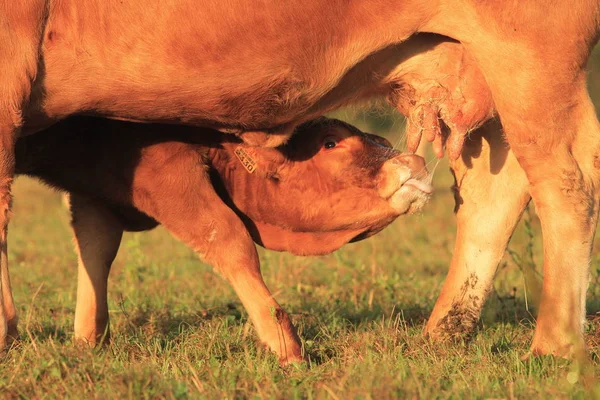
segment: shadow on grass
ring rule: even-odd
[[[319,300],[303,302],[302,306],[286,307],[295,324],[302,325],[304,335],[313,338],[318,336],[324,327],[331,328],[355,329],[375,322],[390,321],[396,321],[408,328],[417,328],[423,326],[431,313],[432,307],[428,305],[406,303],[398,304],[389,313],[389,305],[375,303],[369,308],[358,308],[351,301],[345,302],[337,301],[333,304]],[[125,314],[129,328],[136,330],[151,326],[155,333],[170,338],[177,336],[182,331],[182,327],[196,327],[212,319],[221,319],[232,325],[241,325],[247,323],[247,317],[241,303],[223,303],[191,313],[174,313],[167,309],[159,310],[147,308],[140,308]],[[480,326],[492,327],[497,324],[510,325],[532,324],[535,319],[533,314],[528,311],[524,301],[510,296],[501,298],[496,296],[488,301],[483,312],[483,321],[480,321]]]
[[[312,299],[304,299],[302,303],[287,308],[305,343],[310,343],[307,353],[312,362],[318,364],[339,356],[338,341],[331,338],[347,338],[350,333],[363,330],[382,329],[392,332],[397,332],[393,339],[401,346],[410,348],[417,344],[421,346],[439,347],[443,353],[449,349],[471,348],[460,341],[447,345],[427,344],[420,332],[431,312],[432,306],[427,304],[407,303],[397,304],[390,313],[388,303],[373,303],[370,308],[359,308],[351,301]],[[167,347],[188,331],[197,329],[211,320],[216,319],[223,322],[221,328],[239,327],[247,323],[247,317],[241,303],[221,303],[195,312],[173,311],[169,308],[157,309],[143,307],[123,313],[125,324],[120,326],[117,331],[112,327],[112,335],[153,336]],[[501,332],[515,332],[510,328],[520,326],[529,329],[533,329],[535,318],[527,309],[525,301],[512,295],[500,296],[494,293],[486,303],[477,331],[470,342],[478,342],[478,336],[486,332],[496,332],[492,343],[488,344],[492,353],[504,353],[523,346],[522,341],[528,338],[517,341]],[[37,329],[30,331],[35,340],[44,342],[50,339],[62,345],[72,341],[72,332],[54,324],[46,324]],[[600,316],[598,304],[593,304],[589,311],[595,317],[590,319],[590,328],[587,336],[591,346],[597,349],[600,342]],[[21,331],[21,339],[26,334]]]
[[[186,313],[173,312],[167,308],[158,310],[144,307],[136,309],[131,312],[124,312],[127,324],[126,331],[132,333],[142,331],[151,331],[152,335],[162,336],[166,339],[173,339],[189,328],[193,329],[212,319],[222,319],[232,325],[242,324],[245,320],[242,316],[242,304],[228,303],[216,305],[206,309],[202,309],[196,312]]]
[[[67,331],[62,327],[52,324],[44,324],[38,329],[30,329],[29,332],[31,335],[31,337],[37,341],[44,342],[50,339],[55,342],[61,344],[66,344],[72,340],[72,329]],[[21,329],[19,329],[19,336],[20,340],[28,339],[29,334]]]

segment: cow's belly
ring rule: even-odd
[[[160,9],[154,14],[141,12],[135,0],[121,2],[111,9],[109,1],[88,3],[83,11],[76,3],[59,3],[49,21],[43,48],[43,72],[37,82],[28,116],[56,120],[74,113],[90,113],[131,120],[183,123],[221,128],[265,129],[300,121],[309,115],[317,115],[359,96],[360,91],[373,80],[354,71],[356,85],[348,90],[335,90],[344,77],[366,57],[393,42],[400,42],[415,32],[419,17],[409,20],[392,36],[387,32],[373,31],[373,26],[384,27],[378,20],[369,21],[362,11],[369,1],[357,2],[351,5],[347,2],[291,1],[283,9],[278,2],[268,5],[272,12],[262,13],[246,2],[238,2],[250,9],[229,10],[217,5],[223,2],[204,2],[200,11],[196,2],[190,2],[184,10]],[[136,21],[123,20],[124,15],[136,15]],[[402,13],[401,6],[395,5],[396,13]]]
[[[246,80],[253,88],[238,87],[234,78],[218,80],[229,84],[212,85],[206,77],[211,73],[180,73],[173,79],[174,73],[169,72],[150,78],[140,76],[128,79],[129,74],[109,68],[97,68],[91,73],[87,72],[85,79],[78,79],[59,72],[49,71],[44,85],[46,92],[43,97],[35,100],[39,102],[40,117],[55,120],[77,113],[109,116],[126,120],[177,123],[224,128],[266,129],[290,122],[301,117],[336,84],[325,82],[333,80],[333,76],[322,83],[277,76],[250,77]]]

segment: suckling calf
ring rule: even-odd
[[[141,124],[87,117],[74,117],[52,126],[46,134],[36,134],[19,139],[16,147],[17,173],[37,177],[52,186],[69,193],[73,228],[79,255],[79,272],[75,327],[75,336],[95,345],[108,332],[107,283],[110,268],[118,249],[123,231],[144,231],[162,224],[175,236],[192,248],[230,282],[249,314],[262,341],[279,356],[282,363],[302,359],[300,342],[288,316],[275,301],[262,279],[257,253],[253,241],[269,249],[307,255],[330,253],[347,243],[368,237],[381,230],[400,215],[420,211],[432,191],[422,157],[401,154],[380,137],[362,132],[352,126],[337,120],[322,118],[300,125],[298,133],[285,145],[278,148],[247,147],[234,137],[206,129],[171,125]]]

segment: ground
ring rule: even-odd
[[[314,398],[582,398],[600,395],[599,336],[596,312],[600,310],[600,240],[595,242],[588,299],[590,361],[572,362],[546,357],[523,360],[533,333],[535,294],[530,278],[526,287],[524,276],[535,277],[541,265],[541,233],[533,208],[520,224],[503,261],[490,299],[486,305],[478,334],[470,344],[431,344],[420,335],[439,292],[453,251],[455,223],[448,165],[442,161],[435,171],[436,194],[420,215],[402,217],[376,237],[346,247],[330,256],[305,258],[265,251],[260,251],[264,277],[280,303],[291,313],[310,359],[310,365],[280,369],[274,356],[260,347],[241,304],[229,286],[161,227],[150,233],[126,234],[112,272],[109,290],[113,341],[109,348],[91,350],[72,344],[76,264],[67,216],[60,195],[30,179],[20,178],[16,181],[14,213],[8,242],[14,291],[20,314],[21,339],[0,361],[0,397],[11,398]],[[372,123],[372,115],[343,112],[339,114],[366,128]],[[392,142],[399,142],[401,124],[380,124],[376,128],[389,131]],[[591,74],[591,89],[600,91],[600,74]]]

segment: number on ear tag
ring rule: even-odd
[[[256,161],[240,146],[236,148],[234,152],[237,157],[246,170],[250,173],[254,172],[256,168]]]

